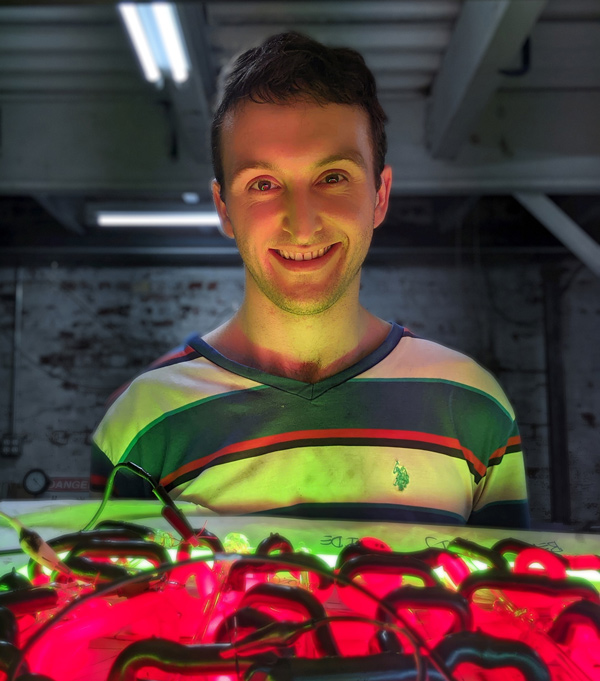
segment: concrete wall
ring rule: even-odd
[[[85,480],[89,473],[89,438],[103,411],[103,404],[110,393],[144,366],[193,332],[206,332],[225,320],[242,301],[244,276],[241,268],[144,268],[76,269],[46,268],[22,270],[23,294],[22,336],[17,365],[16,433],[22,437],[22,453],[17,459],[0,458],[0,495],[22,495],[19,487],[26,470],[41,467],[55,480],[52,496],[85,496]],[[550,520],[545,359],[541,274],[538,265],[498,263],[484,267],[457,263],[447,266],[406,265],[365,267],[361,300],[374,313],[407,326],[416,333],[468,353],[496,374],[516,408],[526,448],[531,505],[534,521]],[[572,518],[575,523],[596,522],[599,516],[600,435],[600,280],[576,267],[562,299],[565,366],[567,385],[569,457],[572,483]],[[8,431],[9,386],[13,316],[14,270],[0,270],[0,434]]]

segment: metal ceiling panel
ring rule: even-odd
[[[0,94],[53,94],[76,93],[82,96],[103,91],[136,93],[146,88],[128,40],[121,26],[116,8],[110,5],[86,7],[77,6],[61,7],[0,7]]]
[[[296,23],[332,23],[337,24],[358,23],[362,25],[375,23],[408,22],[454,21],[461,10],[461,0],[402,0],[401,2],[352,0],[341,2],[324,2],[314,1],[274,2],[205,2],[207,20],[212,24],[224,25],[231,24],[261,24],[265,25],[291,22]]]
[[[114,23],[115,19],[115,6],[110,4],[64,5],[54,5],[50,3],[44,5],[27,4],[0,6],[0,21],[4,24],[50,24],[54,23],[62,25],[69,24],[82,24],[107,22]]]
[[[434,158],[426,144],[426,119],[432,108],[432,85],[441,73],[454,37],[457,50],[466,51],[479,29],[467,32],[468,41],[456,39],[456,30],[469,0],[275,0],[243,1],[215,0],[208,2],[182,2],[177,6],[193,60],[193,78],[186,86],[157,89],[145,82],[114,4],[49,5],[0,7],[0,193],[43,195],[57,216],[69,215],[68,198],[128,199],[135,193],[171,201],[181,192],[194,190],[207,195],[211,175],[207,142],[211,103],[219,68],[235,54],[280,30],[296,29],[330,44],[359,49],[375,75],[389,119],[389,160],[394,166],[397,193],[404,196],[471,195],[525,191],[564,193],[600,192],[600,154],[596,121],[600,119],[600,0],[549,0],[534,26],[524,32],[530,36],[531,60],[520,76],[493,76],[497,86],[483,92],[477,103],[484,113],[462,123],[455,161]],[[513,54],[491,70],[522,67],[518,46]],[[503,28],[497,39],[514,43],[513,27]],[[458,69],[448,83],[455,90],[462,83]],[[73,229],[73,220],[63,220],[64,226]],[[516,0],[530,5],[538,0]]]
[[[504,89],[545,90],[572,90],[600,89],[600,18],[596,21],[540,21],[534,28],[530,37],[530,54],[529,63],[524,67],[524,72],[516,77],[505,77],[500,87]],[[520,54],[507,68],[518,67],[522,60]]]
[[[0,13],[0,51],[5,52],[32,53],[55,52],[110,52],[117,51],[122,52],[128,48],[127,40],[121,30],[116,30],[116,26],[103,24],[99,25],[68,24],[58,25],[54,23],[26,24],[6,24]]]
[[[257,45],[268,36],[291,29],[297,30],[331,46],[350,46],[360,51],[391,50],[402,49],[408,51],[443,51],[448,44],[452,31],[451,25],[440,22],[418,24],[375,24],[367,27],[350,24],[346,25],[340,24],[328,25],[305,23],[257,25],[246,26],[242,25],[211,26],[210,36],[213,49],[230,54]]]
[[[541,20],[570,20],[575,19],[589,21],[600,20],[600,3],[596,0],[549,0],[549,3],[542,13]]]

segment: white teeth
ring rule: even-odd
[[[306,253],[299,253],[293,254],[287,251],[283,250],[278,250],[278,253],[284,258],[289,260],[300,261],[307,261],[319,258],[329,251],[332,245],[322,248],[317,251]]]

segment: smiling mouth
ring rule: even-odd
[[[314,251],[302,253],[296,252],[296,253],[284,250],[275,249],[278,254],[283,258],[287,260],[300,261],[305,261],[314,260],[324,256],[333,246],[333,244]]]

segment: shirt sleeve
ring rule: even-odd
[[[526,529],[530,527],[530,520],[523,451],[517,424],[514,420],[505,442],[489,456],[486,474],[478,484],[476,500],[468,524],[492,527],[521,528]]]
[[[150,484],[141,478],[125,468],[116,472],[113,487],[111,491],[111,496],[116,496],[120,498],[153,498],[152,490]],[[112,462],[94,440],[92,444],[90,486],[92,491],[97,492],[104,492],[108,481],[114,470],[114,466]]]

